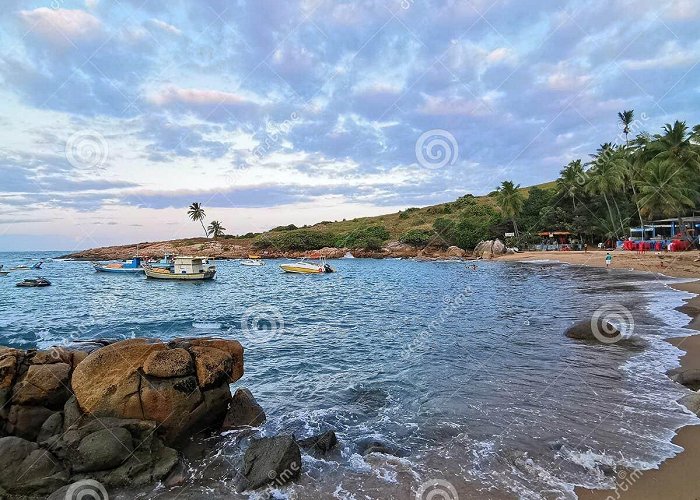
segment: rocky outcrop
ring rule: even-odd
[[[617,339],[621,339],[621,333],[611,324],[599,318],[595,324],[591,320],[578,322],[570,327],[565,331],[565,335],[570,338],[578,340],[595,341],[600,341],[605,343],[607,341],[613,342]]]
[[[484,259],[489,259],[506,253],[506,245],[498,239],[493,240],[487,240],[479,242],[474,249],[472,253],[474,257]]]
[[[466,256],[466,252],[462,249],[456,246],[449,246],[446,252],[448,258],[463,258]]]
[[[337,437],[334,431],[330,430],[320,434],[303,439],[297,440],[298,445],[303,448],[325,454],[334,448],[338,443]]]
[[[79,407],[83,412],[99,417],[109,417],[155,421],[159,426],[167,442],[175,443],[181,435],[189,435],[209,427],[220,427],[231,398],[228,384],[239,379],[243,373],[243,347],[236,341],[209,339],[179,339],[168,343],[147,339],[131,339],[114,343],[90,354],[78,365],[72,378],[72,385]]]
[[[179,483],[170,476],[180,462],[177,446],[197,432],[207,429],[219,429],[226,415],[243,418],[247,400],[250,409],[255,401],[249,391],[239,392],[237,399],[232,399],[229,384],[243,376],[243,348],[237,341],[208,338],[178,339],[167,343],[156,340],[134,339],[111,343],[103,342],[84,344],[75,349],[57,348],[46,351],[24,350],[0,347],[0,436],[10,434],[0,439],[0,495],[47,496],[50,492],[63,491],[69,483],[86,479],[96,480],[106,487],[136,486],[168,479],[172,485]]]
[[[240,388],[234,394],[222,426],[222,430],[228,430],[249,427],[258,427],[266,421],[266,416],[264,410],[257,402],[250,391],[245,388]]]
[[[254,440],[246,451],[244,457],[244,464],[245,490],[256,489],[269,484],[280,486],[298,477],[301,470],[301,455],[299,447],[292,436],[276,436]]]

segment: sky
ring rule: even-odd
[[[635,109],[634,131],[658,132],[663,124],[677,119],[700,123],[700,3],[696,0],[458,0],[287,0],[53,0],[33,1],[3,0],[0,21],[0,250],[77,250],[103,245],[199,236],[203,228],[186,217],[186,207],[195,200],[203,204],[208,220],[219,219],[231,235],[263,230],[282,224],[303,224],[384,213],[449,201],[467,193],[487,194],[507,178],[524,186],[553,180],[568,161],[587,157],[601,142],[622,142],[617,111]]]

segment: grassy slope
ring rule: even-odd
[[[456,210],[451,213],[445,213],[445,209],[450,203],[443,203],[413,210],[404,215],[404,219],[400,217],[400,212],[370,217],[365,217],[343,221],[329,222],[321,222],[305,228],[302,230],[329,232],[340,235],[356,229],[373,225],[382,225],[390,232],[390,239],[397,240],[402,234],[411,229],[431,229],[436,218],[440,217],[453,218],[459,216]],[[490,195],[475,197],[477,203],[488,204],[496,207],[495,199]],[[555,187],[555,181],[536,185],[540,188],[547,189]],[[531,187],[520,188],[526,197]],[[276,231],[268,231],[269,235],[280,234]],[[239,240],[243,242],[252,240]]]

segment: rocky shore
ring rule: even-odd
[[[130,488],[161,482],[166,489],[179,486],[187,481],[182,450],[198,437],[224,430],[247,429],[261,425],[265,420],[264,412],[248,389],[240,388],[232,396],[229,385],[243,377],[243,348],[238,341],[212,338],[185,338],[164,342],[153,339],[133,339],[110,343],[87,343],[47,350],[21,350],[0,346],[0,498],[65,498],[67,491]],[[238,489],[254,489],[273,483],[280,485],[297,477],[301,469],[300,447],[291,435],[253,440],[246,451],[239,475]]]

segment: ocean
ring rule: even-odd
[[[82,339],[103,338],[214,336],[239,340],[245,347],[245,376],[232,387],[249,387],[269,418],[257,434],[230,432],[210,438],[210,450],[188,461],[193,479],[186,488],[171,493],[160,487],[127,493],[125,498],[248,498],[235,492],[241,456],[251,437],[287,433],[301,438],[333,428],[341,446],[323,459],[304,454],[302,476],[298,482],[275,492],[276,498],[425,498],[438,489],[453,498],[574,498],[574,486],[613,487],[622,469],[649,469],[681,451],[671,442],[675,429],[699,420],[676,401],[687,392],[664,375],[678,364],[680,351],[662,339],[691,334],[684,327],[689,318],[674,310],[686,295],[666,286],[679,280],[618,270],[591,269],[548,262],[526,263],[480,262],[475,272],[461,262],[353,259],[329,261],[338,273],[319,275],[283,274],[274,260],[261,267],[243,267],[236,261],[217,261],[217,279],[209,283],[175,283],[147,280],[142,276],[96,274],[89,263],[55,260],[61,253],[0,253],[0,261],[6,268],[49,258],[41,271],[22,271],[0,278],[0,344],[22,348],[42,348]],[[565,329],[578,320],[589,320],[595,312],[628,322],[632,339],[614,344],[584,343],[564,337]],[[54,283],[49,288],[15,288],[16,281],[40,274]],[[386,453],[364,453],[371,446]]]

